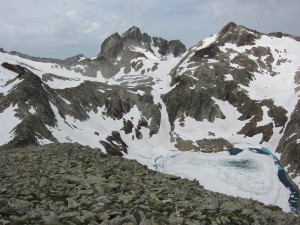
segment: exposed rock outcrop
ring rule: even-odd
[[[53,111],[50,105],[50,100],[47,88],[50,89],[47,85],[44,85],[40,78],[23,67],[18,65],[2,64],[2,65],[19,74],[16,78],[21,80],[14,89],[0,99],[0,112],[11,106],[18,106],[15,116],[23,121],[14,129],[13,133],[15,134],[13,139],[4,146],[7,147],[15,147],[25,146],[38,143],[36,136],[42,137],[57,142],[56,140],[45,126],[54,126],[56,122],[56,119]],[[29,113],[32,108],[35,113]]]
[[[262,34],[258,32],[244,27],[245,26],[238,25],[232,22],[229,22],[219,33],[219,35],[217,40],[222,43],[234,43],[238,46],[250,45],[254,45],[255,41],[255,39],[258,39],[261,35]]]
[[[115,33],[106,39],[104,41],[101,46],[101,51],[99,56],[104,56],[108,58],[114,58],[118,56],[121,50],[123,50],[124,44],[123,40],[122,39],[118,33]]]
[[[106,149],[107,153],[111,155],[122,156],[127,153],[127,149],[128,147],[124,141],[122,139],[119,133],[115,131],[111,133],[112,134],[105,139],[108,141],[100,141],[100,142],[104,147]]]
[[[107,77],[110,77],[114,75],[124,66],[124,73],[130,73],[132,60],[140,57],[147,58],[145,54],[139,50],[136,50],[136,48],[142,49],[142,51],[148,52],[152,54],[154,58],[161,59],[168,55],[172,55],[177,57],[186,51],[186,46],[177,40],[168,41],[162,38],[152,37],[145,33],[142,33],[139,28],[134,26],[120,36],[117,32],[106,39],[101,46],[101,50],[98,55],[98,59],[101,60],[102,64],[106,65],[106,71],[103,71],[102,66],[100,69],[102,73]]]
[[[284,166],[289,166],[288,171],[295,176],[299,176],[300,174],[300,163],[299,165],[300,159],[300,113],[299,115],[300,107],[300,101],[298,101],[293,113],[292,112],[291,118],[286,127],[284,134],[280,140],[280,141],[276,150],[276,152],[282,153],[281,154],[280,163]]]

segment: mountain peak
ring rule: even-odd
[[[233,22],[229,22],[228,24],[224,26],[220,32],[221,33],[225,33],[232,29],[236,28],[238,25],[237,24]]]
[[[259,38],[261,34],[261,33],[258,32],[254,30],[252,30],[241,25],[237,25],[237,24],[233,22],[229,22],[226,26],[223,27],[219,33],[218,38],[217,40],[222,43],[233,43],[237,44],[237,46],[251,45],[255,43],[255,40]]]
[[[124,45],[123,41],[121,37],[118,33],[117,33],[112,34],[112,35],[105,39],[101,46],[101,51],[99,55],[104,55],[108,57],[108,58],[112,58],[116,57],[120,50],[121,51],[123,49]]]
[[[142,41],[143,37],[143,35],[138,27],[134,26],[132,27],[124,33],[122,34],[122,38],[126,40],[127,39],[131,40],[131,39],[139,41]]]
[[[140,29],[136,26],[132,26],[132,27],[122,34],[121,36],[117,33],[115,33],[104,40],[103,44],[101,46],[101,51],[98,57],[103,56],[109,59],[115,60],[118,55],[122,54],[122,50],[129,48],[131,52],[133,47],[137,47],[143,49],[151,54],[155,54],[153,49],[153,47],[158,48],[158,55],[154,56],[156,58],[160,58],[169,54],[173,54],[176,58],[181,54],[186,51],[185,45],[178,40],[168,41],[162,38],[154,37],[149,36],[147,33],[142,33]]]
[[[135,26],[131,26],[133,27],[129,28],[127,32],[137,33],[141,33],[141,32],[139,28]]]

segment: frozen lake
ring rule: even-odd
[[[176,175],[185,178],[198,180],[206,189],[234,196],[254,199],[267,204],[277,205],[287,212],[291,212],[291,206],[289,200],[292,192],[280,181],[278,174],[278,166],[276,163],[276,158],[271,152],[262,154],[248,148],[233,154],[228,151],[213,153],[172,151],[166,155],[160,156],[156,158],[155,163],[157,170],[161,172]]]

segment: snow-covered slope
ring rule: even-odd
[[[173,83],[181,82],[185,87],[181,88],[179,84],[177,90],[186,92],[183,105],[176,115],[172,112],[173,122],[175,126],[174,132],[181,136],[188,137],[193,141],[207,137],[210,131],[214,133],[214,137],[222,137],[233,143],[242,140],[246,142],[260,143],[274,151],[277,146],[286,122],[294,110],[298,100],[295,80],[295,76],[300,66],[300,46],[299,42],[289,37],[279,37],[257,34],[254,44],[239,46],[235,43],[229,43],[217,38],[222,34],[218,34],[204,40],[190,50],[173,73]],[[209,91],[209,98],[208,106],[212,108],[207,115],[200,115],[197,120],[197,112],[191,112],[192,107],[184,105],[187,97],[194,95],[205,95]],[[267,132],[258,131],[251,134],[246,133],[240,130],[248,124],[254,129],[271,125],[272,128],[267,130],[271,133],[266,139],[262,136]],[[228,33],[241,32],[252,32],[240,27],[235,27]],[[281,118],[275,118],[276,112],[282,113]],[[174,107],[170,107],[170,111],[174,112]],[[220,109],[222,116],[217,115]],[[210,113],[216,113],[213,118]],[[181,120],[184,116],[184,126]],[[247,104],[248,109],[242,107]],[[195,127],[201,127],[198,131]],[[177,96],[180,101],[181,96]],[[170,98],[166,98],[167,103]]]
[[[252,147],[265,146],[280,158],[282,166],[287,166],[292,177],[300,187],[299,180],[300,165],[293,158],[300,157],[299,153],[284,148],[285,139],[296,133],[291,139],[298,147],[298,128],[288,124],[295,124],[297,112],[300,57],[300,41],[295,37],[278,33],[267,35],[230,23],[218,33],[204,40],[187,50],[180,41],[168,41],[150,36],[133,27],[122,35],[114,34],[105,40],[97,57],[87,58],[81,55],[64,60],[41,59],[16,53],[0,52],[0,96],[1,146],[9,147],[58,142],[76,142],[98,148],[105,152],[136,160],[152,169],[157,169],[157,159],[168,159],[164,164],[163,172],[172,173],[193,179],[197,179],[208,189],[245,197],[254,198],[267,204],[276,204],[288,212],[288,191],[279,181],[275,164],[253,153],[243,156],[253,160],[256,165],[261,164],[254,170],[238,171],[224,166],[224,173],[219,173],[223,164],[217,163],[229,157],[227,153],[198,153],[198,151],[213,152],[226,150],[238,143],[251,143]],[[237,182],[221,190],[219,185],[224,176],[232,178],[237,173]],[[247,184],[246,177],[258,176],[256,186],[253,177],[253,191],[245,190]],[[199,171],[199,164],[207,165],[206,170],[213,172],[206,184],[206,175]],[[267,187],[262,190],[260,186],[260,181]],[[194,157],[192,165],[188,157]],[[176,158],[168,157],[174,155],[176,149]],[[191,150],[196,153],[185,152]]]

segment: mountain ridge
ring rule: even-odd
[[[280,164],[286,168],[288,173],[297,185],[300,169],[298,161],[300,155],[298,149],[299,132],[297,110],[299,106],[297,72],[300,64],[298,51],[300,47],[296,37],[280,33],[264,34],[230,22],[218,33],[202,41],[188,49],[179,41],[168,41],[161,38],[151,37],[136,27],[132,27],[122,35],[116,33],[104,40],[98,57],[90,58],[79,55],[62,60],[31,57],[16,52],[8,53],[3,50],[0,54],[1,65],[0,72],[1,79],[0,108],[2,124],[6,124],[7,117],[14,122],[7,125],[8,132],[3,130],[2,148],[34,144],[44,144],[62,142],[76,142],[98,148],[107,153],[135,159],[151,168],[156,157],[166,154],[172,149],[217,152],[232,148],[237,141],[249,142],[256,146],[265,146],[280,153]]]

